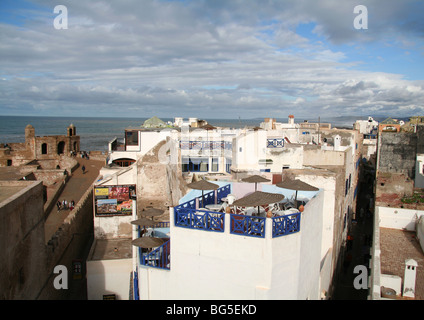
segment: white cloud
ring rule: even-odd
[[[310,110],[325,112],[330,115],[341,110],[345,113],[371,110],[398,113],[402,110],[420,111],[423,106],[423,82],[402,80],[401,75],[355,70],[356,63],[347,61],[347,53],[332,47],[325,41],[312,40],[295,32],[298,23],[316,23],[314,32],[333,43],[362,41],[388,35],[383,27],[397,14],[405,16],[406,12],[396,1],[389,1],[383,11],[375,11],[375,2],[369,2],[371,16],[369,23],[375,26],[375,33],[369,32],[366,36],[352,29],[354,1],[345,1],[334,7],[334,1],[268,1],[195,1],[191,2],[129,1],[116,2],[92,1],[62,1],[68,7],[69,25],[67,30],[54,30],[52,20],[55,15],[38,15],[23,27],[0,23],[0,75],[3,80],[0,89],[0,113],[14,112],[22,105],[27,111],[43,109],[60,114],[61,110],[77,110],[85,115],[99,115],[99,109],[106,115],[114,115],[117,109],[130,112],[136,116],[144,116],[146,112],[154,112],[160,116],[186,116],[199,111],[205,118],[244,112],[245,116],[261,117],[263,113],[275,113],[284,117],[294,108],[301,116],[310,114]],[[52,1],[35,1],[48,8],[57,5]],[[403,39],[409,51],[417,40]],[[391,27],[399,43],[399,31]],[[373,21],[379,17],[384,18],[387,23]],[[286,96],[296,97],[287,101]]]

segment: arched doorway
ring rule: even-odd
[[[45,143],[44,142],[41,146],[41,154],[47,154],[47,144]]]
[[[65,143],[64,141],[60,141],[58,144],[57,153],[59,154],[63,154],[65,149]]]

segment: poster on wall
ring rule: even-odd
[[[136,193],[135,185],[120,185],[118,186],[103,186],[94,188],[94,192],[96,215],[97,216],[124,215],[132,215],[132,201],[135,197],[135,191]]]

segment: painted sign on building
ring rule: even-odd
[[[135,195],[135,185],[116,185],[114,186],[100,186],[94,188],[95,208],[95,212],[96,216],[124,215],[132,215],[132,199]]]

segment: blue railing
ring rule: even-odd
[[[203,203],[203,207],[210,204],[214,204],[215,202],[215,191],[210,191],[212,192],[205,193],[202,198],[202,196],[198,197],[199,204],[202,205]]]
[[[223,198],[229,196],[227,195],[231,193],[231,185],[229,184],[227,185],[217,189],[217,197],[218,202]]]
[[[211,141],[189,140],[191,141],[186,140],[184,141],[180,141],[180,149],[183,150],[232,150],[232,143],[230,142],[221,140],[217,141]]]
[[[142,253],[139,247],[140,264],[146,266],[170,270],[170,240],[169,240],[151,252],[149,253]]]
[[[230,233],[240,235],[247,236],[265,238],[265,225],[266,217],[255,217],[242,215],[232,214],[231,213],[230,218],[231,224]]]
[[[174,208],[175,226],[194,229],[201,229],[209,231],[224,232],[224,218],[225,214],[223,213],[212,211],[208,211],[203,209],[200,211],[196,209],[196,198],[179,205]],[[215,191],[207,192],[203,197],[204,201],[203,206],[210,204],[220,203],[222,197],[226,197],[231,191],[231,185],[229,184],[217,189],[217,199],[215,199]],[[198,197],[197,198],[200,204],[202,203],[202,196]]]
[[[203,209],[200,210],[195,208],[196,198],[174,207],[174,220],[175,226],[184,228],[195,229],[218,232],[224,232],[225,228],[225,213],[210,211]],[[230,234],[263,238],[265,237],[266,221],[266,217],[250,216],[234,214],[230,214]],[[301,212],[272,218],[272,236],[273,238],[295,233],[300,231],[300,220]],[[217,189],[217,204],[224,197],[231,193],[231,184]],[[215,203],[214,191],[204,194],[205,198],[205,205]],[[201,201],[201,197],[197,198]]]
[[[136,300],[140,300],[139,295],[138,280],[138,276],[137,271],[134,271],[133,274],[133,299]]]
[[[175,212],[175,226],[193,229],[202,229],[207,231],[224,232],[224,219],[225,213],[220,213],[220,212],[186,209],[184,210]]]
[[[275,138],[273,139],[267,139],[267,148],[283,148],[284,146],[284,139],[282,138]]]
[[[300,212],[292,214],[283,216],[273,217],[272,220],[272,236],[273,238],[282,236],[301,231],[300,230],[300,222],[301,214]]]

